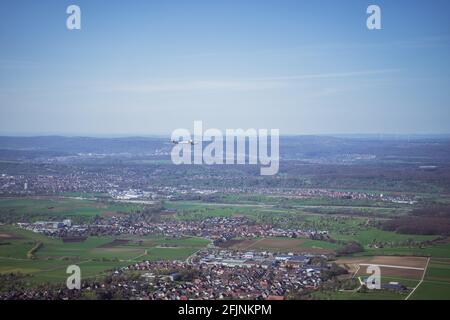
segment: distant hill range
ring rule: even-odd
[[[352,135],[350,136],[281,136],[280,141],[280,155],[283,160],[303,160],[315,162],[330,162],[351,163],[359,161],[379,161],[404,162],[425,165],[437,165],[450,162],[450,136],[422,136]],[[31,137],[22,137],[0,136],[0,159],[6,160],[17,159],[30,159],[44,157],[69,156],[89,153],[115,155],[120,156],[120,154],[138,155],[153,154],[157,151],[170,152],[172,145],[169,138],[155,137],[102,138],[84,137],[43,136]]]

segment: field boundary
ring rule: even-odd
[[[426,268],[413,267],[403,266],[393,265],[375,264],[377,263],[370,264],[366,263],[362,263],[358,265],[361,266],[369,266],[374,265],[379,267],[392,268],[402,269],[419,270],[425,270]]]
[[[427,260],[426,266],[425,266],[423,274],[421,279],[417,285],[409,294],[405,299],[406,300],[408,300],[414,293],[419,286],[423,283],[428,267],[429,263],[431,259],[430,256]]]

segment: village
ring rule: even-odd
[[[223,250],[201,251],[189,261],[185,262],[174,261],[170,262],[159,262],[145,261],[131,265],[114,272],[116,276],[126,272],[135,271],[146,272],[141,275],[140,283],[144,279],[150,283],[153,289],[151,294],[145,293],[136,296],[141,299],[164,299],[177,300],[200,299],[253,299],[282,300],[290,293],[305,289],[315,289],[321,284],[323,271],[332,268],[331,264],[315,265],[309,264],[313,256],[296,256],[296,255],[248,252],[234,252]],[[166,270],[162,275],[161,270]]]
[[[215,197],[220,194],[253,195],[271,195],[295,199],[327,198],[332,199],[362,200],[379,201],[412,205],[417,202],[416,196],[409,194],[385,194],[377,192],[367,192],[345,191],[317,188],[295,188],[216,186],[212,188],[200,187],[189,184],[181,184],[173,185],[165,181],[158,181],[163,185],[154,185],[138,171],[129,171],[119,172],[124,168],[118,168],[116,173],[102,173],[94,174],[76,170],[65,174],[51,175],[9,175],[4,173],[0,174],[0,192],[4,195],[29,195],[52,195],[70,192],[85,193],[94,193],[118,202],[125,201],[140,203],[151,203],[158,200],[184,200],[203,199],[216,202]],[[201,175],[195,178],[202,180],[212,179],[209,175]],[[218,177],[223,182],[227,181],[226,175]]]
[[[327,230],[322,231],[312,230],[305,230],[289,228],[277,228],[267,224],[258,224],[246,217],[210,217],[200,220],[170,220],[159,222],[148,222],[144,220],[134,221],[132,216],[115,216],[103,218],[91,224],[75,225],[69,218],[62,221],[40,221],[32,223],[24,223],[22,222],[17,224],[20,228],[53,237],[59,237],[65,240],[76,240],[77,238],[81,241],[88,236],[121,235],[134,235],[143,236],[151,234],[164,235],[162,236],[177,238],[188,236],[202,237],[210,240],[217,244],[228,240],[237,237],[253,238],[258,237],[290,237],[295,238],[299,237],[314,238],[320,237],[326,238],[328,234]]]
[[[317,289],[323,281],[328,279],[336,273],[345,271],[328,262],[326,257],[313,255],[303,256],[297,256],[291,253],[281,254],[262,252],[241,252],[212,249],[204,249],[185,261],[144,261],[133,263],[127,266],[110,271],[104,279],[91,280],[87,279],[83,281],[80,290],[69,290],[65,288],[32,289],[22,292],[10,292],[6,295],[0,295],[0,299],[81,299],[93,295],[101,298],[143,300],[206,300],[215,299],[226,300],[233,299],[256,300],[283,300],[299,292]]]

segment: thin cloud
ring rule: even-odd
[[[197,91],[210,90],[264,90],[272,88],[278,88],[293,84],[303,80],[326,79],[339,78],[348,78],[381,75],[394,73],[399,71],[399,69],[383,69],[379,70],[367,70],[350,72],[334,73],[329,73],[302,75],[267,77],[265,77],[231,80],[198,80],[176,81],[154,81],[147,83],[112,87],[112,91],[143,93],[170,92]]]

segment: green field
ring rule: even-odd
[[[399,234],[394,232],[381,230],[376,228],[369,228],[371,229],[358,231],[351,235],[345,235],[337,233],[332,233],[332,237],[337,240],[354,240],[366,247],[370,244],[377,241],[390,242],[394,244],[397,243],[401,243],[409,241],[417,241],[421,242],[424,241],[433,240],[437,238],[437,236],[419,235],[411,235]]]
[[[37,198],[4,198],[0,199],[0,222],[9,223],[21,221],[25,222],[30,221],[32,222],[40,220],[53,220],[65,218],[70,218],[75,221],[88,220],[97,215],[102,215],[108,213],[116,213],[116,214],[133,212],[140,209],[142,206],[137,204],[133,204],[102,201],[98,201],[94,198],[90,199],[89,197],[83,198],[59,197],[41,197]]]
[[[363,293],[359,292],[351,292],[333,291],[319,292],[311,294],[312,299],[327,300],[402,300],[406,298],[406,294],[382,290],[384,291],[372,291]]]
[[[424,281],[409,299],[414,300],[450,300],[450,283]]]
[[[411,297],[411,299],[415,300],[434,299],[432,300],[441,299],[450,299],[450,259],[439,259],[433,258],[429,264],[424,280]]]
[[[385,248],[373,249],[375,248],[367,249],[364,254],[377,255],[400,255],[423,256],[429,256],[441,258],[450,258],[450,242],[445,244],[434,244],[430,246],[426,246],[423,248],[394,247],[390,248]]]
[[[244,250],[259,250],[275,252],[316,253],[320,254],[332,252],[340,248],[340,245],[320,240],[315,240],[303,238],[275,237],[267,237],[263,238],[259,237],[249,239],[245,238],[236,238],[232,240],[233,244],[229,249]]]
[[[80,265],[83,277],[90,277],[97,276],[108,270],[118,267],[127,265],[135,261],[150,260],[183,260],[209,243],[206,239],[198,238],[180,238],[174,239],[155,236],[149,237],[126,236],[118,237],[90,237],[86,240],[81,242],[64,243],[62,240],[50,238],[45,236],[10,226],[0,226],[0,234],[14,235],[15,238],[1,240],[0,251],[0,273],[21,273],[30,275],[28,279],[30,284],[46,282],[57,282],[66,279],[65,269],[72,264]],[[42,246],[34,255],[34,259],[27,258],[27,252],[38,242],[43,242]],[[123,240],[117,243],[116,239]]]

